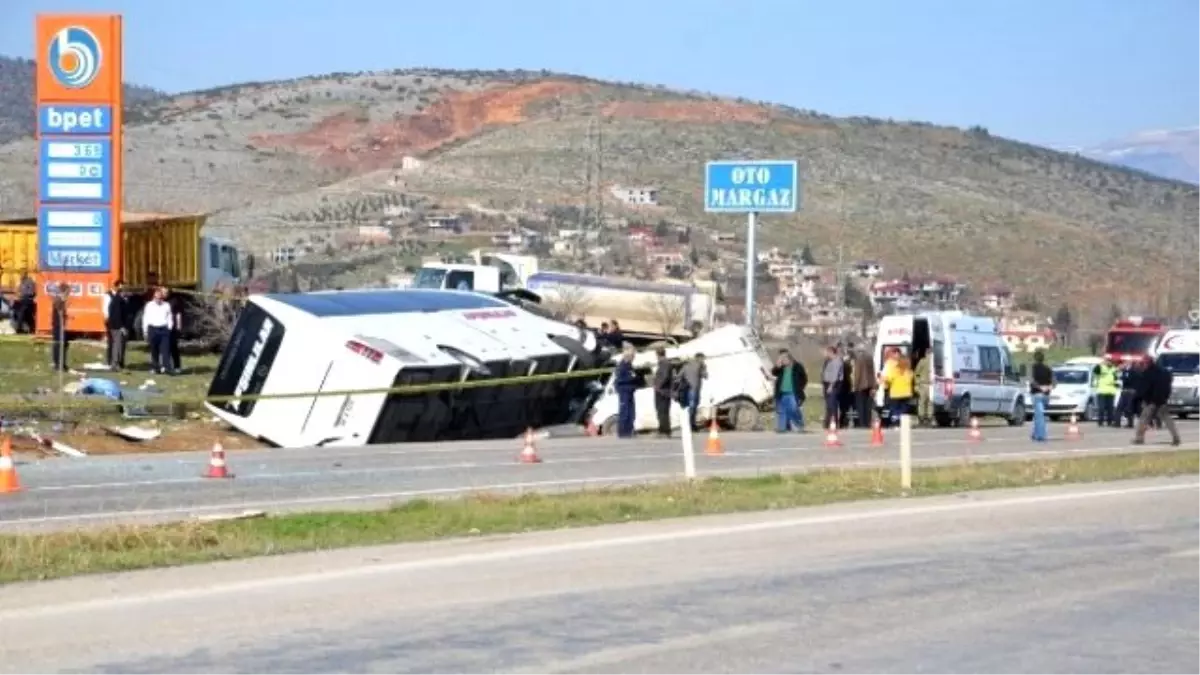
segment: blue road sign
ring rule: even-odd
[[[793,213],[799,209],[799,181],[797,161],[713,161],[707,163],[705,175],[705,208],[706,212],[729,213]]]
[[[42,205],[38,212],[40,269],[73,272],[110,272],[111,228],[111,212],[109,207],[73,207]]]
[[[84,135],[107,136],[113,132],[112,119],[112,107],[108,105],[66,105],[52,104],[39,106],[38,115],[38,128],[41,135]]]
[[[112,201],[112,141],[106,138],[84,139],[58,136],[41,138],[40,142],[38,176],[39,180],[39,196],[41,203],[58,204],[107,203]]]

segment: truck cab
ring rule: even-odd
[[[219,289],[236,287],[242,283],[243,279],[241,267],[241,253],[231,240],[216,237],[202,236],[200,240],[201,292],[212,292]]]

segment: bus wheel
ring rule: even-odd
[[[755,430],[759,423],[759,413],[757,407],[749,400],[735,400],[728,404],[726,416],[729,427],[734,430],[747,432]]]

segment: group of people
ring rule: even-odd
[[[154,287],[142,308],[142,327],[149,349],[151,370],[157,374],[174,375],[182,369],[180,346],[183,323],[182,305],[165,287]],[[131,329],[135,320],[133,304],[121,281],[115,280],[101,302],[106,334],[105,362],[110,370],[121,371],[126,370],[126,355]],[[58,286],[52,302],[51,337],[51,363],[54,371],[68,370],[67,356],[70,336],[66,331],[68,306],[70,302],[70,286],[64,282]]]
[[[665,347],[659,346],[655,351],[657,359],[652,381],[657,421],[658,435],[667,438],[671,436],[670,410],[673,403],[677,403],[686,411],[691,429],[697,430],[697,414],[701,399],[702,383],[708,376],[704,353],[698,353],[678,366],[667,356]],[[635,394],[642,384],[642,379],[633,366],[636,350],[631,344],[625,343],[615,370],[614,385],[618,398],[618,409],[616,435],[620,438],[631,438],[635,436],[635,423],[636,415]]]
[[[1168,406],[1173,384],[1173,374],[1150,357],[1146,356],[1116,365],[1108,358],[1097,367],[1097,422],[1099,426],[1121,427],[1124,420],[1126,428],[1135,428],[1134,444],[1144,444],[1146,434],[1150,426],[1168,429],[1174,446],[1181,445],[1181,439]],[[1030,393],[1033,400],[1034,421],[1031,438],[1036,442],[1047,441],[1046,404],[1055,385],[1054,370],[1045,363],[1045,354],[1040,350],[1034,353],[1034,364],[1030,374]]]
[[[885,416],[879,421],[884,424],[916,409],[922,422],[932,420],[932,406],[918,395],[922,382],[928,382],[927,363],[923,364],[926,371],[923,376],[920,361],[915,369],[906,356],[896,349],[886,350],[882,369],[877,373],[870,349],[849,344],[843,349],[836,346],[827,347],[820,373],[824,412],[822,428],[869,428],[873,424],[877,390],[883,387]],[[783,433],[793,430],[803,432],[805,427],[803,408],[809,381],[807,371],[787,350],[782,349],[771,372],[775,389],[776,432]]]

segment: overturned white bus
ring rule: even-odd
[[[293,447],[320,445],[351,446],[384,443],[513,437],[528,428],[567,423],[573,415],[572,402],[587,396],[588,378],[570,378],[484,385],[466,383],[588,370],[597,365],[593,336],[573,326],[544,318],[493,297],[471,292],[407,289],[252,295],[238,319],[209,388],[207,408],[242,432],[278,446]],[[463,384],[424,392],[387,392],[391,389],[427,385]]]

